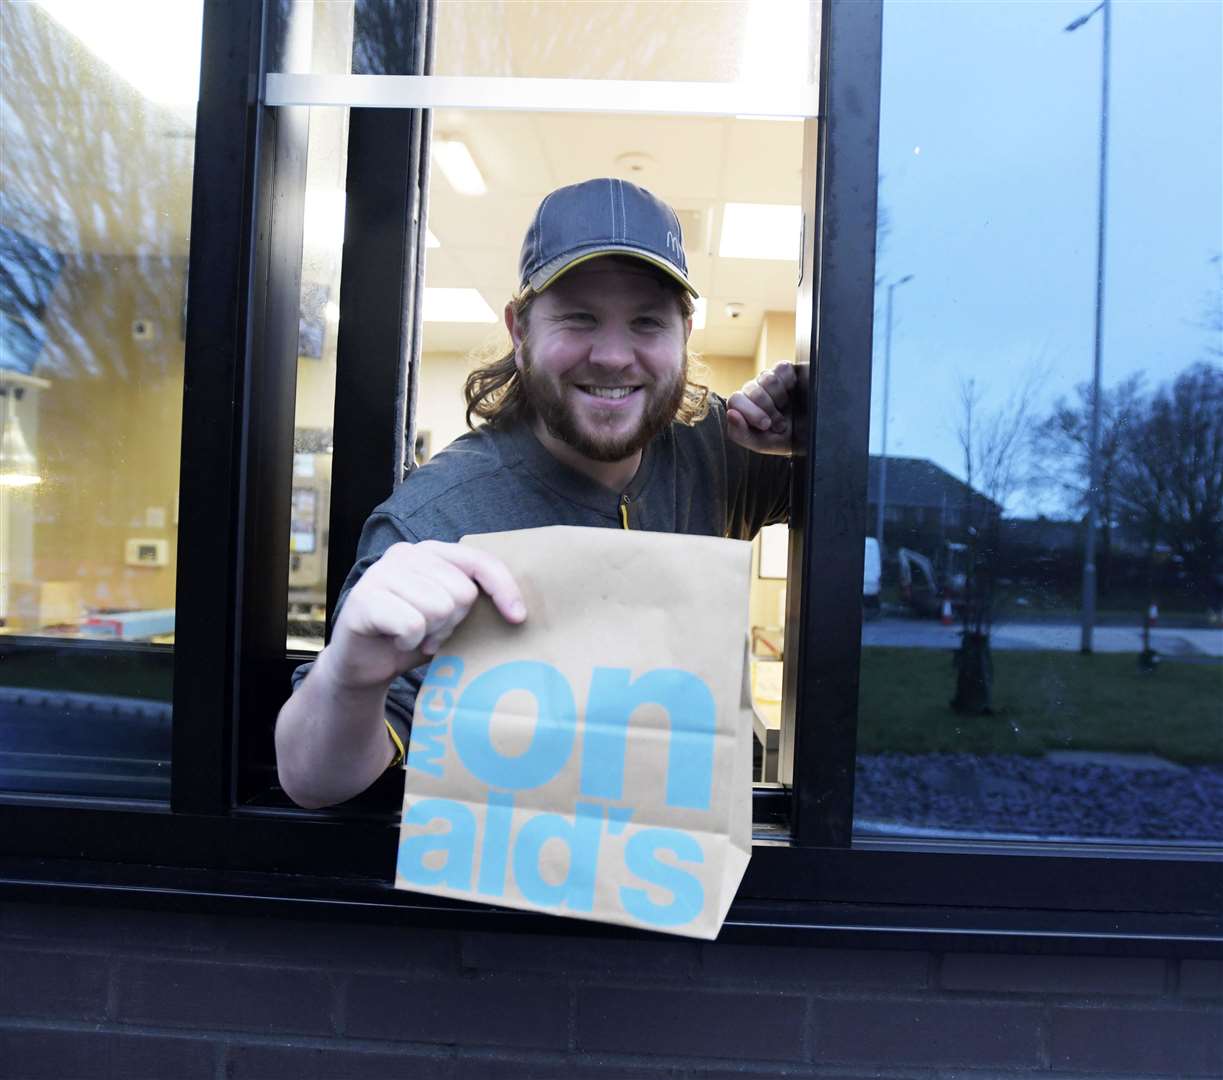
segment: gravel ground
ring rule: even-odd
[[[1223,765],[1180,766],[1148,755],[1062,754],[1037,757],[954,754],[884,754],[859,757],[855,793],[855,821],[859,830],[871,833],[941,831],[1081,839],[1193,841],[1223,846]]]

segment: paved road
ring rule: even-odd
[[[863,645],[953,649],[959,646],[959,625],[943,626],[937,620],[886,616],[864,622]],[[996,623],[991,634],[993,649],[1059,650],[1079,651],[1080,631],[1078,625],[1008,622]],[[1152,633],[1152,647],[1167,658],[1209,657],[1223,660],[1223,629],[1156,629]],[[1097,652],[1128,653],[1136,654],[1142,650],[1142,633],[1140,628],[1105,626],[1094,630],[1094,647]]]

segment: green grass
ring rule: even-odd
[[[1139,672],[1135,655],[1029,651],[995,651],[994,660],[993,716],[967,717],[954,713],[948,704],[955,690],[955,674],[949,651],[882,647],[863,649],[858,744],[861,752],[945,752],[1038,754],[1065,749],[1155,754],[1180,763],[1223,762],[1223,664],[1167,662],[1150,675]]]

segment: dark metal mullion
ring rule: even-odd
[[[245,386],[242,474],[244,479],[240,556],[238,565],[240,609],[235,707],[240,718],[232,742],[240,763],[226,790],[227,802],[242,801],[264,780],[249,767],[274,761],[273,721],[289,684],[280,677],[285,655],[288,605],[289,547],[305,197],[310,110],[303,107],[266,110],[261,129],[256,231],[257,246],[252,297],[252,344]],[[291,70],[295,58],[286,56],[281,62]]]
[[[417,253],[410,306],[410,333],[407,372],[405,442],[405,473],[411,470],[415,463],[414,457],[417,432],[416,408],[423,343],[423,301],[426,271],[426,246],[423,241],[428,220],[432,125],[430,112],[420,113],[419,148],[417,168],[418,214],[416,233]],[[426,14],[423,30],[423,73],[432,75],[435,44],[435,22],[436,0],[426,0]]]
[[[355,559],[361,528],[372,508],[389,496],[403,477],[410,358],[413,350],[414,314],[419,245],[421,236],[422,134],[426,114],[418,110],[352,109],[349,121],[346,217],[340,290],[329,542],[327,574],[328,636],[339,591]],[[426,0],[403,5],[399,51],[365,51],[367,72],[373,62],[398,74],[423,72],[426,46]]]
[[[217,814],[228,810],[232,706],[238,626],[237,581],[242,483],[240,456],[243,416],[240,406],[249,344],[255,204],[254,178],[259,154],[260,122],[258,102],[264,4],[207,3],[204,8],[200,98],[197,114],[186,334],[181,455],[171,783],[173,810]]]
[[[804,265],[811,267],[800,287],[798,312],[810,312],[810,324],[798,327],[799,350],[810,356],[807,404],[796,471],[795,530],[790,553],[791,582],[787,614],[782,773],[792,784],[791,829],[795,844],[847,848],[852,837],[861,626],[861,588],[866,515],[881,55],[882,0],[823,0],[820,123],[807,122],[807,136],[817,136],[815,170],[805,169],[803,206],[812,225],[804,235]]]

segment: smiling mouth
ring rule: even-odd
[[[588,395],[608,400],[620,400],[641,389],[636,386],[611,386],[579,386],[582,391]]]

